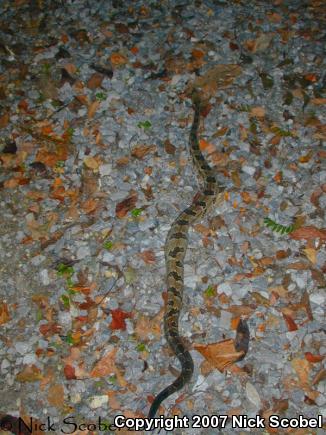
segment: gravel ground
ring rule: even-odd
[[[325,6],[322,1],[168,1],[1,1],[0,6],[0,119],[1,139],[0,240],[1,244],[0,329],[0,413],[35,418],[35,423],[51,419],[57,433],[71,433],[76,427],[62,423],[69,416],[79,424],[98,423],[99,416],[108,425],[119,413],[129,418],[145,417],[154,396],[174,379],[180,369],[163,338],[162,323],[165,285],[164,240],[176,215],[191,202],[199,186],[188,153],[188,139],[193,113],[186,89],[196,82],[205,94],[206,106],[200,131],[201,145],[226,192],[223,202],[191,230],[185,264],[185,295],[180,330],[191,348],[196,370],[189,386],[163,402],[165,415],[189,418],[190,428],[173,430],[177,434],[216,434],[217,428],[194,426],[194,416],[237,415],[255,418],[253,428],[231,426],[231,417],[220,433],[271,433],[271,427],[260,428],[257,419],[275,415],[286,418],[326,416],[325,321],[326,228],[324,211],[326,206],[325,125]],[[238,318],[247,318],[251,336],[247,357],[221,371],[217,370],[219,342],[233,338]],[[324,429],[290,429],[295,434],[322,434]],[[87,426],[74,433],[103,433],[100,427]],[[232,65],[230,75],[223,75],[225,65]]]

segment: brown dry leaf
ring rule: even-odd
[[[156,261],[155,254],[152,250],[146,250],[139,253],[139,255],[146,264],[155,264]]]
[[[240,188],[241,186],[241,179],[238,171],[232,171],[231,174],[231,179],[233,183],[236,186],[234,187]]]
[[[139,159],[143,159],[143,157],[150,153],[152,153],[156,151],[156,146],[154,145],[141,145],[134,147],[131,152],[131,155]]]
[[[92,74],[87,83],[87,87],[90,89],[95,89],[101,86],[104,76],[101,74],[96,72]]]
[[[188,69],[187,64],[185,60],[182,56],[183,55],[169,55],[165,60],[164,66],[165,68],[169,73],[180,74],[184,73],[184,71]]]
[[[161,329],[162,321],[164,313],[164,307],[162,307],[160,311],[152,318],[144,315],[140,315],[136,322],[135,332],[140,341],[144,341],[148,339],[148,334],[151,333],[157,337],[161,336]]]
[[[323,105],[326,104],[326,98],[313,98],[308,102],[311,104],[319,105]]]
[[[100,101],[96,100],[89,104],[88,109],[88,114],[87,112],[88,119],[89,119],[93,118],[97,110],[100,105]]]
[[[311,368],[309,362],[305,359],[296,358],[292,360],[291,364],[297,375],[299,380],[300,386],[304,389],[310,388],[309,385],[309,375]]]
[[[217,343],[213,343],[208,345],[198,344],[194,344],[193,348],[203,355],[206,360],[217,369],[222,372],[227,368],[237,361],[243,356],[243,352],[241,350],[240,352],[236,351],[234,341],[233,339],[228,339]]]
[[[10,113],[5,113],[1,116],[0,117],[0,129],[7,127],[8,124],[10,119],[9,114]]]
[[[1,302],[0,305],[0,325],[7,323],[11,318],[9,312],[8,306],[5,302]]]
[[[209,236],[211,233],[211,232],[210,228],[209,228],[204,225],[199,223],[200,224],[197,224],[193,225],[193,229],[201,234],[205,236]]]
[[[122,406],[121,402],[118,400],[117,395],[118,397],[118,392],[113,390],[109,390],[111,391],[107,391],[108,400],[109,404],[109,408],[113,410],[121,410],[121,406]]]
[[[129,158],[128,156],[124,156],[120,158],[119,157],[116,161],[116,164],[119,166],[124,166],[128,164],[129,162]]]
[[[312,264],[316,264],[317,260],[317,251],[313,248],[304,248],[303,251],[308,259],[309,259]]]
[[[257,107],[253,107],[250,112],[250,115],[259,118],[264,118],[265,116],[265,108],[259,106]]]
[[[41,370],[34,365],[26,365],[23,370],[16,375],[16,380],[20,382],[33,382],[38,381],[43,379],[43,374],[42,376]]]
[[[98,169],[100,164],[99,160],[95,157],[91,156],[86,156],[83,162],[86,167],[90,169],[96,170]]]
[[[116,215],[118,218],[122,218],[131,210],[135,207],[137,200],[137,194],[133,192],[126,198],[122,201],[116,205],[116,210],[115,208]]]
[[[68,63],[63,66],[63,67],[70,75],[74,75],[76,73],[77,69],[76,65],[72,63]]]
[[[58,409],[62,409],[64,404],[64,389],[62,385],[56,384],[51,386],[50,385],[48,392],[48,400],[49,404],[57,408]]]
[[[241,74],[242,70],[240,66],[236,64],[220,64],[210,69],[202,76],[196,78],[193,84],[187,89],[187,93],[192,93],[193,89],[200,89],[203,94],[202,96],[204,100],[208,99],[215,94],[217,90],[225,88],[231,85],[236,78]]]
[[[110,57],[110,62],[111,60],[112,65],[117,66],[125,65],[128,61],[128,59],[123,55],[119,53],[112,53]]]
[[[294,331],[298,330],[298,327],[295,322],[291,315],[287,314],[286,315],[283,311],[283,317],[287,325],[288,331]]]
[[[319,229],[313,226],[308,226],[304,227],[301,227],[295,230],[288,235],[293,239],[298,240],[302,239],[309,240],[311,240],[316,238],[320,238],[322,240],[326,240],[326,229]]]
[[[320,382],[326,379],[326,369],[322,368],[321,368],[319,372],[315,375],[312,381],[312,385],[316,385]]]
[[[81,206],[82,210],[87,214],[89,214],[95,211],[99,205],[100,204],[99,201],[95,200],[96,199],[91,198],[82,203]]]

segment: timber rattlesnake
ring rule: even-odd
[[[192,358],[185,346],[182,339],[179,334],[179,321],[180,311],[182,307],[182,300],[184,285],[183,279],[184,273],[184,259],[188,243],[188,233],[189,227],[202,217],[212,206],[217,201],[217,196],[221,197],[224,189],[218,186],[214,173],[207,163],[199,147],[198,136],[198,131],[200,119],[201,102],[198,94],[194,93],[192,98],[194,111],[194,117],[189,139],[190,152],[192,159],[194,165],[198,171],[202,184],[202,188],[195,197],[193,202],[189,207],[182,211],[172,224],[165,243],[165,256],[167,279],[167,302],[164,317],[164,331],[167,342],[179,360],[181,365],[181,372],[177,379],[158,394],[155,398],[149,411],[148,418],[154,417],[160,405],[165,399],[185,386],[190,380],[193,374],[194,366]]]

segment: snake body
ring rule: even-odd
[[[195,94],[192,99],[194,111],[194,116],[189,138],[189,148],[193,163],[197,170],[200,178],[202,189],[196,194],[192,204],[181,212],[172,224],[167,236],[165,244],[165,254],[167,285],[167,302],[164,317],[164,331],[165,337],[170,347],[178,359],[181,365],[181,372],[177,379],[158,394],[155,398],[149,411],[148,418],[153,418],[158,410],[160,405],[165,399],[185,386],[190,380],[192,376],[194,368],[194,364],[191,355],[184,344],[182,338],[179,333],[179,317],[182,306],[182,302],[184,286],[184,258],[186,253],[188,242],[188,231],[191,225],[203,217],[206,212],[211,208],[216,199],[217,194],[222,190],[218,186],[213,170],[209,166],[204,157],[199,147],[198,135],[198,131],[200,119],[201,103],[199,96]]]

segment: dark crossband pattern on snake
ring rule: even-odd
[[[222,196],[223,189],[218,185],[213,171],[206,161],[199,147],[198,135],[198,131],[200,119],[201,103],[199,96],[195,93],[192,99],[194,111],[194,117],[189,139],[189,146],[193,164],[196,168],[198,172],[202,186],[202,189],[197,193],[193,202],[189,207],[182,211],[173,223],[167,236],[165,244],[165,255],[167,279],[167,302],[164,317],[164,332],[166,340],[181,364],[181,372],[177,379],[158,394],[155,398],[151,406],[148,417],[153,418],[156,414],[161,404],[165,399],[185,386],[190,380],[192,376],[194,368],[193,360],[189,352],[185,346],[179,332],[179,317],[182,306],[182,302],[184,286],[184,260],[188,243],[188,231],[191,225],[204,216],[207,212]]]

